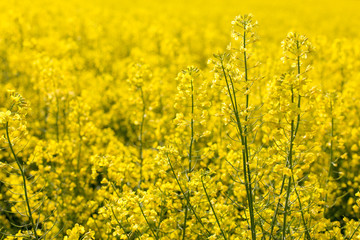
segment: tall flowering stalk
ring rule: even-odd
[[[146,102],[144,92],[144,82],[148,81],[152,76],[151,72],[148,65],[141,62],[135,63],[130,66],[128,73],[128,82],[131,86],[132,91],[139,93],[139,98],[141,109],[140,113],[141,117],[134,122],[139,125],[138,142],[139,143],[138,150],[138,156],[140,163],[140,177],[138,185],[139,189],[143,180],[143,170],[144,158],[143,154],[144,144],[144,129],[146,113]]]
[[[249,62],[252,55],[251,47],[256,40],[256,36],[254,30],[258,22],[254,20],[252,14],[237,16],[232,23],[233,27],[232,37],[239,46],[235,47],[229,46],[230,54],[215,55],[218,61],[209,61],[214,64],[215,82],[222,79],[225,79],[225,89],[223,89],[230,99],[230,103],[229,107],[231,114],[230,118],[236,126],[237,137],[241,143],[242,163],[242,168],[245,188],[246,190],[247,202],[250,218],[250,226],[252,240],[256,239],[256,229],[255,216],[253,179],[250,167],[252,155],[249,142],[249,136],[252,131],[251,114],[253,108],[250,103],[250,98],[251,88],[254,83],[255,78],[251,77],[249,73],[251,67],[255,67],[256,64],[250,67]],[[244,102],[242,102],[240,96],[244,96]]]
[[[175,97],[176,102],[174,107],[179,110],[174,121],[176,128],[177,134],[181,133],[190,138],[187,149],[187,167],[185,171],[185,178],[186,180],[185,185],[187,190],[185,192],[182,188],[178,178],[175,173],[173,166],[169,158],[168,159],[173,175],[186,201],[184,212],[184,218],[182,230],[183,230],[182,239],[186,239],[187,221],[189,217],[190,210],[194,215],[198,222],[203,225],[202,221],[199,218],[190,202],[191,191],[188,187],[190,183],[192,173],[197,163],[198,157],[194,155],[194,143],[201,138],[207,136],[211,133],[203,128],[206,122],[205,120],[208,114],[206,110],[210,103],[209,101],[205,100],[206,94],[206,87],[204,87],[204,83],[195,86],[195,81],[199,82],[201,75],[199,69],[193,66],[191,66],[180,72],[177,77],[178,85],[178,92]]]
[[[26,117],[28,109],[28,106],[24,98],[19,94],[11,91],[11,105],[9,109],[5,112],[0,112],[0,124],[4,125],[5,131],[5,136],[2,137],[4,142],[5,140],[9,147],[13,160],[15,161],[21,176],[22,180],[23,191],[24,191],[23,195],[25,198],[24,204],[25,203],[26,214],[29,219],[31,230],[33,235],[32,238],[37,239],[41,239],[37,232],[38,226],[33,215],[34,211],[31,206],[27,180],[23,162],[19,159],[17,154],[14,148],[15,144],[19,142],[20,138],[25,136],[27,133],[26,121]]]
[[[190,131],[190,139],[188,157],[188,170],[186,171],[187,175],[188,181],[190,181],[190,175],[192,171],[192,163],[193,159],[192,159],[194,139],[194,78],[197,73],[198,73],[198,69],[191,67],[186,70],[184,74],[185,81],[186,80],[190,79],[190,86],[191,104],[191,110]],[[187,201],[186,203],[184,220],[183,229],[183,235],[182,239],[185,240],[186,238],[186,231],[187,215],[189,208],[189,202]],[[187,198],[191,197],[190,196],[190,192],[188,190],[187,194]]]
[[[294,189],[300,210],[302,223],[305,229],[305,233],[306,239],[311,239],[308,227],[304,215],[304,211],[301,199],[296,186],[296,181],[294,177],[294,162],[295,155],[294,146],[294,142],[298,132],[301,120],[301,104],[302,94],[304,94],[304,87],[306,83],[306,77],[305,75],[311,68],[309,64],[303,72],[301,68],[302,64],[312,50],[312,46],[307,37],[299,34],[290,32],[282,43],[282,47],[284,52],[283,62],[290,63],[290,73],[282,76],[279,81],[283,87],[289,90],[290,95],[290,99],[283,99],[286,103],[288,110],[284,117],[290,124],[289,136],[287,138],[289,142],[288,143],[286,159],[286,165],[280,189],[280,196],[284,190],[286,191],[285,198],[284,211],[282,229],[282,235],[281,239],[286,239],[286,232],[289,224],[287,218],[290,212],[290,195]],[[274,215],[272,219],[270,235],[270,239],[272,238],[275,224],[280,205],[280,198],[275,209]],[[286,180],[287,182],[287,186],[285,190]]]

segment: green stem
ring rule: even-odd
[[[273,232],[275,224],[277,217],[278,211],[280,206],[280,202],[281,198],[279,198],[274,214],[274,215],[272,219],[270,235],[269,240],[271,240],[273,237]],[[282,181],[280,192],[279,196],[281,196],[285,185],[285,182],[286,178],[284,174]]]
[[[208,234],[209,235],[211,235],[211,233],[207,230],[202,221],[196,213],[192,205],[191,205],[189,196],[185,193],[177,177],[173,167],[170,159],[169,156],[167,156],[170,167],[170,168],[177,183],[179,187],[182,194],[187,202],[187,204],[197,220]]]
[[[250,226],[252,234],[252,239],[254,240],[256,239],[255,218],[254,216],[253,201],[251,183],[251,178],[249,166],[249,158],[247,140],[245,133],[246,128],[242,126],[237,106],[237,101],[236,97],[234,84],[232,80],[231,75],[226,73],[224,68],[223,61],[221,61],[221,64],[228,91],[236,121],[237,128],[239,133],[242,145],[244,147],[242,151],[243,167],[243,171],[246,191],[247,195],[247,199],[250,215]],[[229,88],[231,84],[231,89]]]
[[[328,176],[326,182],[326,186],[327,186],[329,181],[332,176],[333,166],[333,147],[334,127],[334,119],[335,118],[331,117],[331,132],[330,149],[330,161],[329,165]],[[326,212],[325,206],[326,207],[327,202],[328,194],[326,193],[324,201],[325,202],[324,207],[324,216]],[[332,113],[333,107],[332,102],[330,97],[330,109],[332,115]]]
[[[227,240],[226,236],[222,228],[221,227],[219,220],[214,209],[208,194],[206,190],[206,188],[203,181],[202,177],[201,176],[201,180],[203,188],[205,192],[206,196],[211,208],[216,220],[218,226],[221,231],[222,234],[224,239]]]
[[[56,104],[57,108],[56,113],[56,138],[58,143],[60,139],[60,137],[59,134],[60,136],[59,130],[60,132],[59,127],[59,121],[60,109],[60,105],[58,97],[56,95]]]
[[[79,127],[78,131],[79,143],[78,148],[77,165],[77,173],[78,173],[76,177],[76,181],[78,193],[80,190],[79,176],[80,174],[80,164],[82,149],[82,142],[81,129],[80,114],[78,117],[78,123]]]
[[[138,203],[142,214],[145,220],[153,235],[156,240],[160,239],[159,238],[155,233],[152,228],[149,222],[148,221],[146,216],[141,206],[140,202]]]
[[[140,168],[140,172],[139,189],[141,186],[141,184],[143,180],[143,130],[145,118],[145,110],[146,112],[145,101],[143,91],[143,90],[144,89],[140,88],[142,103],[143,107],[142,108],[142,116],[140,128],[139,141],[140,144],[139,149]]]
[[[186,228],[187,220],[188,210],[188,206],[186,203],[185,212],[184,218],[183,229],[183,235],[182,239],[185,240],[186,234]]]
[[[29,201],[25,174],[22,166],[14,151],[10,138],[9,133],[8,127],[9,129],[8,121],[7,121],[5,126],[8,143],[9,146],[14,159],[15,159],[15,163],[16,162],[22,176],[23,182],[24,192],[26,205],[28,212],[30,221],[35,239],[39,239],[39,237],[37,234],[35,224],[33,218],[31,209]]]
[[[295,184],[296,184],[295,180],[293,175],[292,174],[293,180],[294,188],[299,204],[299,205],[301,216],[305,230],[305,235],[307,240],[311,239],[311,236],[305,220],[305,217],[303,211],[302,204],[299,193],[298,192]]]
[[[285,202],[284,215],[283,228],[282,239],[285,239],[286,235],[286,220],[288,212],[289,204],[289,200],[291,188],[291,181],[292,179],[290,175],[288,178],[288,185],[286,197]],[[287,159],[288,164],[291,171],[292,173],[293,165],[292,159],[293,155],[293,151],[294,131],[294,120],[291,120],[290,140],[290,147]],[[294,90],[292,84],[291,87],[291,103],[294,103]]]
[[[287,194],[285,202],[284,218],[283,227],[283,239],[285,239],[286,233],[286,219],[289,206],[289,200],[291,189],[291,181],[293,177],[294,179],[293,172],[293,160],[292,162],[293,154],[293,143],[295,138],[297,134],[300,123],[300,112],[297,116],[297,121],[295,129],[294,128],[294,120],[291,121],[291,125],[290,148],[288,157],[289,167],[291,171],[292,176],[289,176],[289,183],[287,191]],[[311,239],[311,238],[304,216],[301,201],[300,196],[297,192],[295,178],[293,182],[295,191],[299,204],[301,214],[303,223],[305,230],[305,234],[307,239]],[[299,78],[301,73],[300,64],[300,56],[298,56],[297,59],[297,70],[298,72],[297,77]],[[294,95],[293,86],[291,86],[291,102],[294,103]],[[300,110],[301,104],[301,96],[299,92],[298,94],[298,103],[297,105]],[[297,44],[297,48],[299,49],[300,47],[298,41]]]
[[[192,148],[194,140],[194,117],[193,119],[194,111],[194,93],[193,82],[191,79],[191,92],[192,90],[191,99],[192,103],[191,108],[191,138],[189,148],[189,156],[188,154],[189,162],[189,167],[188,172],[190,173],[192,170]]]
[[[248,117],[247,113],[249,106],[249,96],[248,89],[249,91],[248,82],[248,68],[247,64],[246,43],[246,29],[244,24],[243,34],[243,38],[244,58],[244,69],[245,73],[246,91],[246,113],[245,117],[244,134],[245,134],[244,139],[244,144],[246,155],[246,162],[248,179],[249,191],[249,199],[251,200],[249,203],[250,209],[249,207],[250,213],[252,239],[255,240],[256,238],[256,234],[255,223],[254,212],[253,199],[252,192],[251,175],[249,163],[249,149],[247,141],[247,135],[248,131],[247,126]]]
[[[287,193],[285,203],[284,215],[283,228],[282,239],[285,240],[286,236],[286,222],[287,224],[286,220],[288,212],[289,206],[289,200],[291,188],[291,179],[292,181],[291,175],[288,179],[289,183],[288,184]]]
[[[112,207],[111,206],[111,210],[113,214],[116,221],[123,231],[126,236],[128,240],[130,240],[130,239],[125,230],[125,229],[116,216]]]
[[[192,172],[192,150],[194,139],[194,120],[193,116],[194,114],[194,93],[193,80],[191,79],[191,122],[191,137],[189,147],[188,161],[189,159],[188,168],[188,174]],[[188,202],[186,203],[184,220],[183,229],[183,240],[185,240],[186,233],[186,229],[188,210]],[[190,180],[190,176],[187,176],[188,180],[188,183]],[[188,190],[187,194],[189,198],[189,196],[190,194]]]
[[[347,240],[351,240],[360,227],[360,224],[358,224],[358,225],[354,231],[351,235],[351,236],[347,238]]]

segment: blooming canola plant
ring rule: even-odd
[[[228,0],[222,2],[208,0],[160,1],[70,0],[48,2],[44,0],[11,1],[0,2],[0,239],[77,239],[152,239],[156,240],[189,239],[223,239],[227,240],[258,239],[314,239],[343,240],[360,239],[360,70],[360,3],[355,0],[304,2],[276,0],[269,2],[258,0],[243,2]]]

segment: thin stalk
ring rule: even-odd
[[[301,201],[300,196],[297,190],[295,185],[296,183],[294,177],[293,178],[294,189],[299,203],[299,205],[301,216],[305,230],[305,235],[307,240],[311,239],[311,236],[308,228],[306,223],[304,215]]]
[[[149,223],[147,218],[144,212],[140,203],[140,202],[138,203],[142,214],[145,220],[153,235],[156,240],[160,239],[159,238],[158,235],[156,235],[151,226],[150,223]]]
[[[79,150],[78,148],[77,165],[77,170],[78,174],[81,174],[80,173],[80,164],[82,149],[82,142],[81,129],[80,114],[78,117],[78,123],[79,127],[78,132],[79,142],[78,146]],[[78,176],[77,174],[76,180],[78,192],[80,190],[79,177],[79,175]]]
[[[159,220],[158,225],[156,231],[157,235],[159,235],[160,227],[161,224],[163,220],[164,214],[164,207],[163,202],[164,204],[163,197],[162,195],[161,198],[161,210],[159,216]]]
[[[331,117],[331,132],[330,137],[331,135],[330,146],[330,160],[328,174],[326,182],[326,185],[328,185],[328,183],[332,175],[333,167],[333,147],[334,127],[334,119],[335,118]],[[324,201],[325,202],[324,207],[324,215],[326,211],[325,206],[326,208],[326,206],[328,195],[327,193],[326,193]],[[330,109],[332,115],[333,108],[331,98],[330,99]]]
[[[192,171],[192,150],[194,139],[194,117],[193,119],[194,113],[194,90],[193,81],[191,78],[191,126],[190,124],[191,132],[191,137],[189,146],[188,161],[189,159],[188,166],[188,173],[191,173]],[[188,203],[187,201],[185,209],[185,213],[183,227],[183,240],[185,240],[186,232],[186,228],[188,213]],[[190,176],[187,176],[188,182],[190,181]],[[188,190],[187,194],[189,198],[189,196],[190,194]]]
[[[211,235],[211,233],[207,230],[199,216],[196,213],[193,207],[190,202],[189,196],[185,193],[177,177],[173,167],[170,159],[169,156],[167,156],[170,167],[170,168],[177,183],[179,187],[182,194],[187,202],[187,204],[197,220],[208,234],[209,235]]]
[[[293,142],[297,134],[299,128],[300,122],[300,114],[299,113],[297,117],[297,121],[295,129],[294,128],[294,120],[292,120],[291,124],[290,149],[289,153],[287,157],[286,167],[288,167],[288,165],[292,172],[292,154]],[[289,199],[291,181],[291,177],[289,177],[289,184],[287,190],[285,209],[284,215],[283,230],[283,237],[285,237],[286,220],[288,199]],[[273,218],[271,226],[270,238],[269,239],[271,240],[273,236],[273,232],[275,224],[277,217],[278,211],[280,204],[280,199],[279,199]],[[284,174],[282,181],[282,183],[280,191],[280,196],[282,193],[285,185],[286,177]],[[301,72],[300,65],[300,57],[298,57],[297,60],[297,66],[298,76],[299,76]],[[298,98],[298,103],[297,105],[300,110],[301,104],[301,97],[299,93]],[[291,87],[291,94],[292,92],[291,99],[292,103],[294,103],[294,96],[293,87]],[[307,229],[306,225],[304,220],[304,225],[306,229]],[[301,202],[299,198],[299,202],[301,206]],[[294,183],[294,188],[295,186],[295,181]]]
[[[305,230],[305,235],[308,240],[311,239],[310,233],[306,223],[302,207],[301,200],[297,191],[295,184],[295,179],[293,179],[294,189],[297,196],[301,213],[303,223]],[[297,122],[294,134],[294,139],[296,136],[299,128],[300,122],[300,112],[297,117]],[[300,77],[301,71],[300,55],[297,58],[297,63],[298,77]],[[299,92],[298,97],[298,107],[300,110],[301,104],[301,96]],[[297,48],[299,49],[300,47],[298,41],[297,44]]]
[[[223,61],[221,61],[221,65],[226,83],[228,92],[231,102],[236,121],[236,125],[239,133],[241,142],[243,147],[242,151],[243,167],[243,171],[246,191],[247,195],[247,199],[250,215],[250,227],[252,234],[252,239],[255,240],[256,238],[255,219],[254,214],[253,201],[252,190],[250,180],[251,182],[251,177],[249,169],[249,159],[248,146],[245,132],[246,128],[242,126],[237,106],[237,102],[234,83],[233,82],[230,74],[228,75],[225,71],[225,69],[223,65]],[[247,76],[247,68],[246,70],[246,78]],[[229,88],[231,84],[231,89]]]
[[[296,135],[297,134],[300,122],[300,114],[298,114],[297,118],[297,122],[294,135],[294,139]],[[298,56],[297,59],[297,63],[298,77],[299,77],[301,73],[300,64],[300,56]],[[301,102],[301,96],[299,93],[298,98],[298,107],[300,110]],[[300,48],[299,44],[297,42],[297,47]]]
[[[126,236],[128,240],[130,240],[130,238],[126,232],[125,229],[116,216],[112,207],[111,206],[111,210],[113,214],[116,221],[123,231]]]
[[[143,178],[143,130],[145,118],[146,109],[145,105],[145,101],[142,87],[140,87],[141,96],[142,102],[142,117],[140,126],[139,141],[139,150],[140,168],[140,174],[139,187],[140,189],[141,185]]]
[[[353,233],[352,233],[350,237],[346,238],[347,240],[351,240],[354,236],[355,234],[358,230],[360,228],[360,224],[358,224],[356,228]]]
[[[194,111],[194,93],[193,80],[191,80],[191,92],[192,90],[191,99],[191,103],[192,101],[191,108],[191,138],[189,148],[189,155],[188,153],[189,165],[188,172],[190,173],[192,170],[192,148],[194,140],[194,117],[193,119]]]
[[[280,201],[281,199],[279,198],[274,214],[273,218],[272,219],[270,235],[269,240],[271,240],[273,236],[273,232],[275,224],[277,217],[278,212],[280,205]],[[282,193],[285,185],[285,181],[286,179],[284,174],[282,181],[280,192],[279,196],[281,196]]]
[[[58,143],[60,139],[59,126],[60,105],[58,97],[56,95],[56,104],[57,108],[56,113],[56,137]]]
[[[63,133],[64,139],[67,135],[68,137],[68,128],[67,123],[68,121],[67,114],[68,116],[67,112],[69,108],[70,103],[71,102],[66,99],[69,99],[69,95],[67,95],[64,101],[64,106],[62,111],[63,117]]]
[[[249,189],[249,196],[250,200],[251,200],[249,204],[250,206],[250,216],[251,224],[252,240],[256,239],[256,232],[255,225],[254,212],[253,201],[251,181],[251,175],[249,163],[249,149],[247,141],[247,130],[248,132],[247,126],[248,116],[246,113],[245,117],[244,134],[245,134],[244,139],[244,144],[246,155],[246,161]],[[244,25],[243,34],[243,38],[244,58],[244,69],[245,73],[246,91],[246,111],[248,111],[249,103],[249,96],[248,89],[249,91],[248,84],[248,68],[247,64],[246,43],[246,29]]]
[[[19,169],[22,176],[24,191],[26,205],[28,212],[30,221],[32,228],[33,233],[35,237],[35,239],[39,239],[39,237],[37,234],[34,220],[33,218],[31,209],[29,201],[25,174],[22,166],[21,163],[17,157],[13,148],[9,134],[9,125],[7,120],[5,128],[6,132],[6,135],[11,152],[16,163]]]
[[[206,188],[203,181],[202,177],[201,176],[201,180],[203,188],[205,192],[206,196],[211,208],[216,220],[218,226],[221,231],[222,234],[224,239],[227,240],[226,236],[222,228],[221,227],[219,220],[214,209],[208,194],[206,190]]]
[[[292,178],[290,175],[288,178],[288,185],[286,197],[285,202],[284,215],[283,228],[282,239],[285,239],[286,235],[286,220],[288,212],[289,204],[289,200],[291,188],[291,184]],[[291,171],[292,173],[293,165],[292,159],[293,155],[293,142],[295,137],[294,134],[294,120],[291,120],[290,140],[290,147],[287,159],[288,164]],[[294,103],[294,92],[292,84],[291,87],[291,103]],[[298,70],[298,74],[300,74],[300,60],[298,56],[298,65],[297,63]],[[300,116],[298,114],[298,120],[297,127],[298,129],[299,120]],[[298,104],[300,103],[300,93],[299,95],[299,99]]]
[[[289,206],[289,200],[291,189],[291,182],[292,178],[290,175],[288,178],[288,185],[286,197],[285,202],[284,215],[283,228],[282,239],[285,239],[286,235],[286,220],[288,212]],[[292,119],[291,128],[291,137],[290,146],[289,157],[288,157],[290,169],[292,170],[292,156],[293,140],[294,122]]]
[[[285,239],[286,233],[286,219],[288,211],[289,205],[289,200],[291,189],[291,182],[293,177],[294,179],[293,172],[293,160],[292,162],[293,154],[293,143],[298,131],[300,123],[300,112],[297,116],[297,121],[295,129],[294,128],[294,120],[291,121],[290,144],[290,148],[288,157],[289,167],[291,171],[292,176],[289,176],[289,183],[287,191],[287,196],[286,196],[284,213],[283,232],[283,239]],[[311,238],[304,216],[300,197],[296,189],[296,185],[295,178],[293,182],[295,191],[298,200],[302,218],[303,224],[305,229],[305,233],[306,239],[311,239]],[[297,77],[299,78],[301,73],[300,64],[300,56],[297,56]],[[298,94],[298,101],[297,105],[300,110],[301,104],[301,96],[299,92]],[[291,88],[291,102],[294,103],[294,93],[292,85]],[[297,48],[299,49],[300,47],[298,41],[297,44]]]
[[[187,204],[186,203],[185,212],[184,218],[183,229],[183,235],[182,239],[185,240],[186,238],[185,239],[186,235],[186,226],[187,222],[188,208]]]

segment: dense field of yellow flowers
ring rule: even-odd
[[[257,0],[247,1],[223,0],[146,1],[86,0],[48,1],[44,0],[0,1],[0,239],[63,239],[69,240],[92,239],[214,240],[273,239],[324,239],[343,240],[360,239],[360,2],[356,0],[331,1]]]

